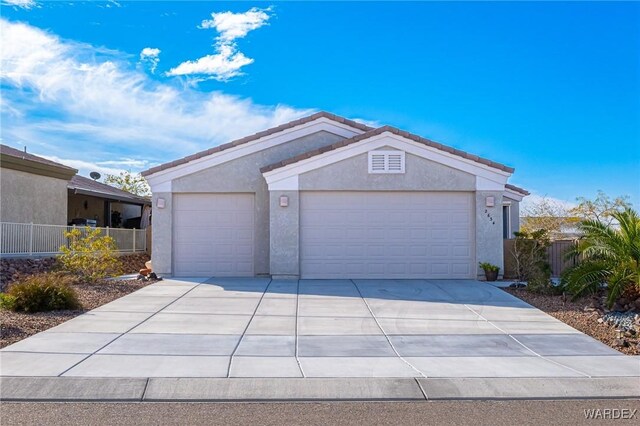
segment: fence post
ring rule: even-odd
[[[30,234],[29,251],[29,255],[32,256],[33,254],[33,233],[34,225],[32,221],[30,224]]]
[[[132,250],[135,254],[136,250],[136,229],[134,228],[132,229],[133,233],[133,250]]]
[[[110,233],[108,225],[106,228],[106,236],[110,236]]]

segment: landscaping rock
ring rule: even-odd
[[[623,347],[628,347],[629,345],[628,341],[624,339],[620,338],[613,340],[613,346],[622,348]]]
[[[34,259],[24,258],[6,258],[0,259],[0,292],[4,292],[8,285],[24,276],[32,275],[52,271],[57,265],[57,259],[53,257],[39,258]],[[134,273],[145,267],[145,262],[149,262],[149,255],[146,253],[136,253],[134,254],[126,254],[118,257],[123,273],[127,274]]]
[[[605,314],[603,318],[604,322],[611,324],[617,328],[625,331],[634,329],[634,322],[635,312],[611,312],[606,314]]]

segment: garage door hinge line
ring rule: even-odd
[[[239,338],[231,355],[229,361],[226,378],[230,378],[230,372],[233,359],[238,349],[240,344],[244,337],[260,306],[269,287],[273,281],[271,278],[257,304],[251,317]]]
[[[545,357],[536,352],[521,342],[514,336],[501,328],[486,318],[478,312],[466,304],[464,304],[465,307],[477,315],[483,320],[495,328],[508,336],[512,339],[517,343],[536,356],[548,362],[550,362],[559,366],[570,370],[581,375],[586,377],[591,378],[591,376],[585,373]]]
[[[419,374],[422,378],[428,378],[423,373],[410,363],[401,356],[380,324],[377,318],[374,314],[365,298],[363,296],[359,288],[355,282],[351,278],[350,281],[355,287],[362,300],[366,306],[375,322],[396,355],[397,357]]]

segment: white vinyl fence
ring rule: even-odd
[[[0,222],[0,255],[20,257],[27,256],[59,255],[61,246],[66,246],[69,242],[64,233],[75,228],[71,226],[47,225]],[[146,229],[98,228],[91,228],[101,230],[102,234],[113,238],[119,252],[139,252],[146,251]],[[83,233],[85,232],[85,227],[77,226]]]

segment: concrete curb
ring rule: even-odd
[[[2,377],[0,381],[0,401],[33,401],[52,402],[56,401],[145,402],[190,402],[317,401],[414,401],[437,400],[472,400],[640,398],[640,377],[594,378],[460,378],[422,379],[400,378],[332,378],[328,379],[298,378],[148,378],[83,378],[61,377]]]

